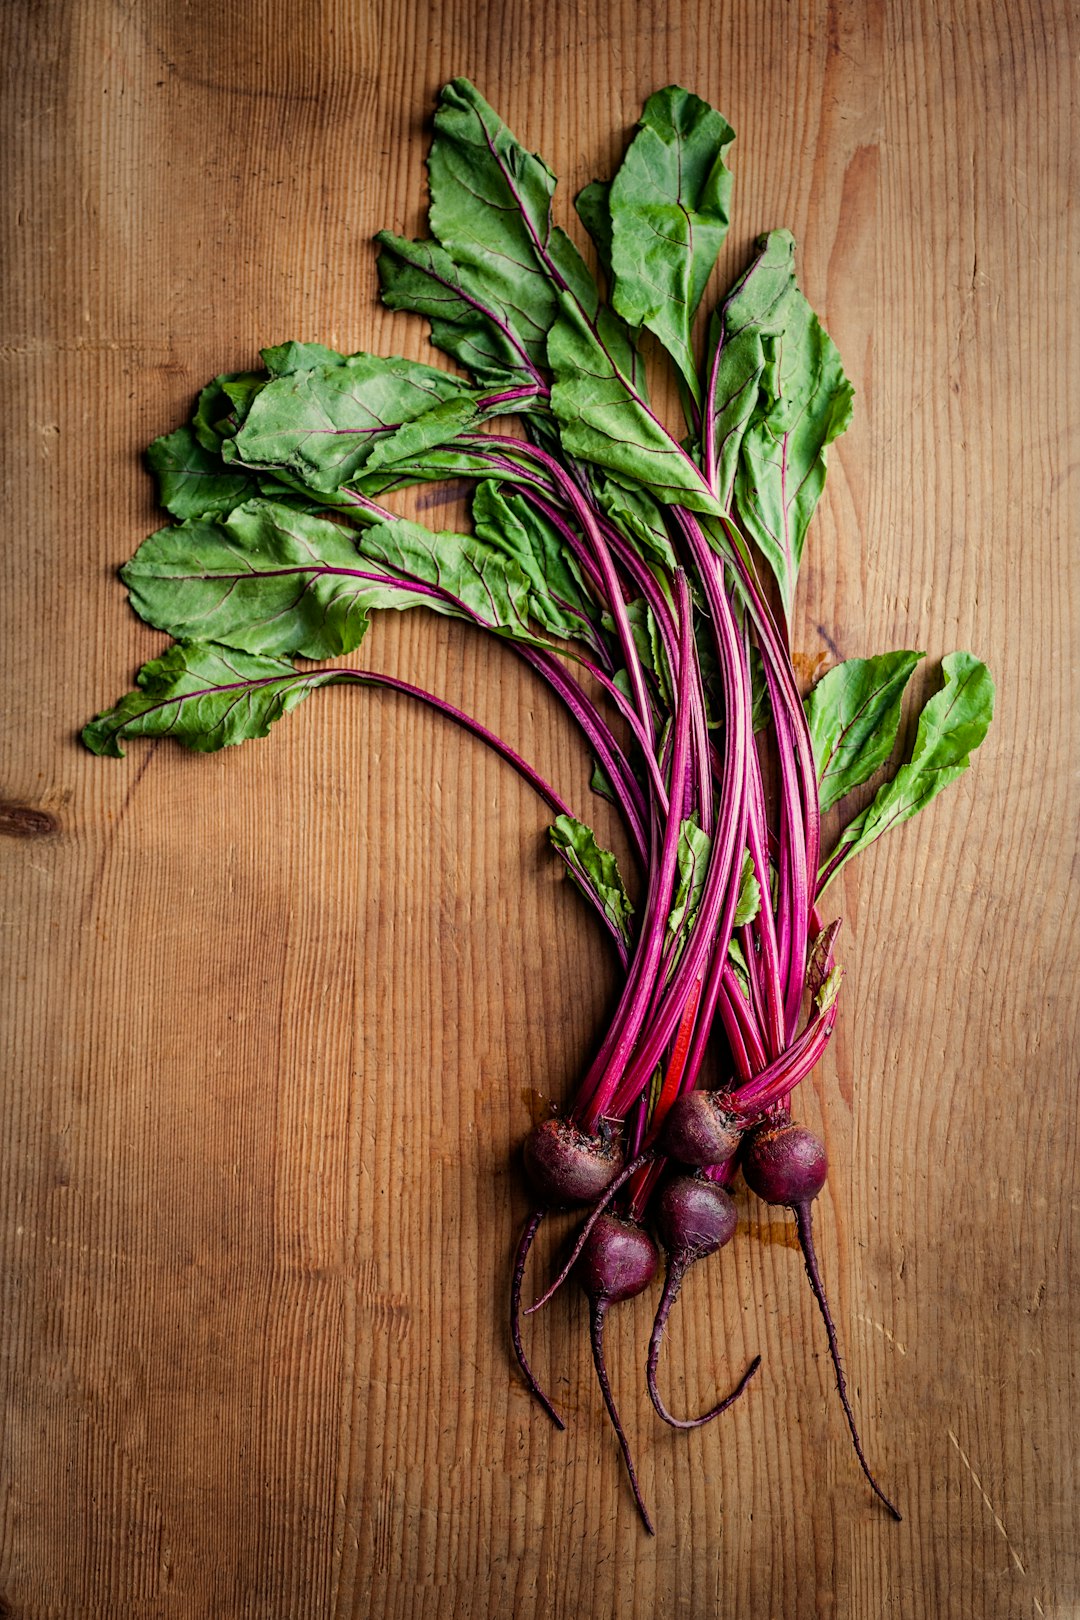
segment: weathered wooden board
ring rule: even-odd
[[[1077,1189],[1075,963],[1078,297],[1076,11],[1068,2],[545,4],[9,0],[3,14],[5,279],[0,359],[7,401],[4,810],[3,1389],[0,1612],[14,1620],[302,1620],[325,1616],[776,1616],[776,1620],[1076,1616]],[[845,1006],[834,1048],[799,1107],[825,1133],[834,1169],[820,1224],[823,1254],[871,1456],[907,1513],[897,1528],[876,1508],[855,1471],[801,1269],[780,1220],[747,1210],[740,1243],[690,1280],[666,1355],[671,1400],[690,1410],[758,1349],[766,1370],[722,1426],[686,1438],[657,1427],[641,1389],[647,1302],[611,1318],[613,1372],[660,1534],[642,1537],[593,1385],[580,1304],[555,1306],[530,1341],[572,1424],[558,1436],[532,1407],[509,1361],[504,1316],[510,1240],[526,1204],[513,1159],[538,1094],[568,1094],[615,986],[591,923],[545,853],[543,807],[483,748],[398,699],[342,689],[323,694],[265,743],[207,758],[138,745],[123,764],[88,757],[75,734],[159,641],[130,616],[113,571],[157,520],[140,449],[182,419],[202,382],[290,336],[426,356],[424,326],[378,308],[369,238],[380,226],[420,230],[426,121],[440,82],[468,74],[573,190],[611,167],[647,93],[675,79],[721,105],[739,132],[729,275],[759,229],[785,222],[800,238],[802,282],[836,338],[859,395],[812,538],[797,641],[804,654],[971,646],[996,670],[1000,718],[973,771],[923,818],[865,858],[843,886]],[[443,692],[516,742],[581,803],[587,766],[565,719],[506,650],[417,615],[375,625],[364,658]]]

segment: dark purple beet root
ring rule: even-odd
[[[629,1447],[610,1388],[603,1349],[603,1325],[608,1305],[644,1292],[656,1275],[658,1256],[655,1246],[643,1228],[604,1213],[595,1223],[579,1259],[579,1274],[591,1306],[591,1340],[594,1363],[606,1407],[617,1437],[640,1515],[649,1534],[656,1534],[643,1500]]]
[[[778,1124],[766,1124],[755,1129],[747,1137],[742,1158],[742,1169],[747,1186],[769,1204],[794,1206],[814,1199],[825,1184],[828,1168],[825,1147],[813,1133],[788,1122]]]
[[[737,1224],[736,1206],[730,1195],[716,1183],[693,1176],[678,1176],[667,1182],[656,1202],[656,1223],[659,1236],[669,1254],[692,1260],[712,1254],[732,1240]]]
[[[623,1151],[617,1140],[588,1136],[567,1120],[551,1118],[534,1127],[525,1140],[524,1149],[525,1168],[534,1187],[545,1203],[554,1206],[591,1202],[600,1196],[623,1166]]]
[[[862,1448],[846,1388],[836,1332],[819,1269],[812,1233],[812,1202],[823,1186],[828,1172],[824,1146],[813,1133],[787,1122],[776,1125],[768,1124],[755,1129],[748,1138],[742,1161],[743,1173],[749,1187],[770,1204],[789,1206],[793,1211],[807,1275],[824,1323],[839,1393],[857,1459],[870,1486],[896,1522],[903,1517],[881,1489],[871,1473]]]
[[[733,1391],[709,1411],[696,1419],[680,1420],[670,1415],[659,1396],[656,1379],[661,1343],[669,1315],[690,1264],[717,1251],[731,1240],[737,1224],[736,1206],[730,1195],[715,1183],[690,1176],[678,1176],[666,1184],[657,1203],[656,1225],[669,1257],[664,1289],[657,1311],[649,1347],[647,1377],[650,1396],[658,1415],[673,1427],[684,1429],[698,1428],[724,1412],[742,1392],[760,1365],[760,1356],[756,1356]]]
[[[739,1145],[742,1133],[739,1125],[727,1111],[717,1093],[708,1091],[692,1091],[677,1098],[664,1121],[663,1138],[664,1151],[676,1161],[696,1167],[723,1163],[733,1155]]]
[[[557,1276],[549,1286],[524,1312],[526,1316],[538,1311],[550,1300],[567,1279],[576,1264],[595,1225],[611,1201],[626,1182],[655,1156],[649,1151],[638,1156],[624,1165],[597,1201],[578,1234],[571,1252]]]

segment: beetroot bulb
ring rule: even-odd
[[[734,1389],[708,1412],[694,1419],[677,1419],[668,1412],[658,1393],[656,1379],[661,1343],[670,1311],[678,1295],[685,1273],[691,1264],[715,1252],[732,1240],[737,1222],[736,1207],[730,1195],[716,1183],[694,1176],[678,1175],[665,1185],[657,1201],[655,1225],[668,1256],[664,1287],[655,1318],[648,1352],[647,1384],[655,1410],[664,1421],[680,1430],[698,1428],[721,1414],[738,1398],[760,1366],[761,1358],[756,1355]]]
[[[828,1165],[824,1144],[811,1132],[784,1119],[764,1121],[747,1135],[742,1158],[742,1169],[747,1185],[770,1205],[785,1205],[793,1211],[807,1275],[823,1319],[840,1397],[857,1458],[870,1486],[894,1519],[900,1522],[902,1515],[880,1488],[870,1470],[862,1448],[846,1388],[835,1327],[825,1293],[813,1241],[811,1206],[826,1181]]]
[[[656,1247],[646,1232],[636,1224],[605,1213],[593,1225],[578,1261],[578,1275],[590,1302],[591,1344],[595,1368],[607,1410],[618,1440],[639,1512],[648,1533],[656,1534],[643,1500],[631,1453],[612,1394],[606,1368],[603,1343],[603,1327],[608,1305],[633,1297],[646,1289],[655,1278],[658,1262]]]
[[[592,1202],[602,1195],[623,1168],[623,1153],[617,1138],[609,1133],[591,1137],[569,1121],[555,1116],[536,1125],[526,1138],[523,1150],[526,1172],[542,1202],[530,1214],[516,1249],[511,1284],[511,1336],[514,1352],[528,1387],[560,1431],[566,1426],[552,1402],[538,1382],[525,1354],[521,1338],[521,1293],[528,1256],[537,1232],[549,1208]]]

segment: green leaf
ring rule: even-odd
[[[633,909],[620,874],[615,856],[598,845],[593,833],[586,825],[567,815],[559,816],[549,830],[550,841],[560,853],[573,880],[588,898],[598,900],[613,931],[626,943],[630,943]]]
[[[993,717],[994,684],[987,666],[967,652],[956,652],[943,659],[944,687],[923,706],[910,761],[901,767],[892,780],[879,789],[868,808],[843,830],[833,856],[825,869],[830,877],[889,828],[913,816],[969,767],[970,755],[983,740]]]
[[[765,343],[782,335],[793,297],[798,296],[794,266],[795,241],[789,232],[780,230],[758,238],[754,259],[710,320],[706,371],[707,387],[703,436],[709,448],[712,485],[724,510],[731,509],[743,435],[759,403],[761,381],[766,365]]]
[[[638,598],[625,604],[625,611],[636,650],[643,667],[655,677],[662,697],[669,706],[673,703],[674,686],[668,665],[666,652],[655,616],[644,598]],[[633,691],[627,670],[619,669],[614,677],[626,696],[633,702]],[[605,610],[600,621],[606,633],[617,643],[617,632],[613,616]]]
[[[833,1005],[839,992],[844,975],[844,968],[838,964],[829,973],[815,997],[815,1002],[819,1012],[824,1014]]]
[[[748,965],[740,943],[736,938],[732,937],[728,949],[728,957],[733,966],[736,982],[746,1002],[751,1002],[751,995]]]
[[[728,228],[732,177],[723,160],[735,136],[725,119],[705,102],[677,86],[669,86],[648,98],[635,136],[612,183],[608,199],[612,230],[613,304],[631,327],[647,326],[667,348],[696,400],[700,395],[691,342],[691,325]]]
[[[544,364],[546,335],[558,313],[559,286],[564,286],[589,319],[595,319],[599,294],[574,244],[551,220],[556,178],[541,158],[526,151],[469,81],[458,77],[443,88],[435,118],[435,135],[428,161],[430,192],[429,224],[435,237],[487,307],[511,313],[514,332],[537,369]]]
[[[83,742],[97,755],[123,756],[122,742],[137,736],[170,736],[194,750],[208,752],[267,734],[272,723],[295,707],[313,689],[343,678],[335,669],[299,672],[286,660],[259,657],[214,645],[174,644],[163,656],[146,664],[137,675],[138,688],[83,728]]]
[[[805,704],[819,782],[821,810],[826,811],[852,789],[866,781],[887,760],[892,751],[900,723],[903,692],[923,653],[912,651],[899,651],[865,659],[850,659],[830,669],[812,689]]]
[[[241,430],[224,451],[227,458],[254,467],[284,467],[317,491],[332,491],[366,471],[374,471],[443,443],[479,420],[477,396],[459,379],[414,361],[359,353],[338,364],[286,375],[269,382],[254,400]]]
[[[543,340],[528,325],[530,340],[519,337],[514,327],[515,312],[474,274],[458,266],[438,241],[409,241],[385,230],[375,238],[381,249],[378,266],[383,301],[389,308],[419,313],[430,318],[432,342],[468,370],[480,387],[493,390],[526,386],[542,381]]]
[[[179,520],[231,510],[256,492],[256,481],[248,472],[235,470],[225,465],[219,453],[204,448],[190,426],[185,426],[168,435],[156,439],[147,449],[147,460],[157,479],[160,504]]]
[[[346,356],[321,344],[291,341],[284,344],[265,348],[260,351],[264,365],[272,377],[279,377],[320,367],[337,365],[346,362]]]
[[[618,803],[614,789],[609,778],[599,763],[594,759],[592,763],[592,770],[590,778],[590,788],[593,793],[613,804]]]
[[[610,205],[611,182],[594,180],[583,188],[575,199],[575,209],[595,246],[599,262],[606,275],[610,278],[612,273],[612,227]]]
[[[405,518],[378,524],[356,537],[361,556],[379,565],[406,585],[411,581],[428,586],[431,592],[424,604],[437,613],[464,618],[509,639],[536,646],[548,645],[529,625],[532,608],[530,581],[515,561],[475,537],[452,531],[436,532]]]
[[[807,527],[826,480],[826,448],[850,425],[853,390],[842,369],[839,354],[801,293],[793,293],[788,301],[783,334],[762,338],[765,359],[759,406],[742,438],[734,499],[741,520],[773,570],[780,587],[785,612],[790,618]]]
[[[232,437],[252,400],[267,382],[265,375],[258,373],[221,374],[204,387],[199,396],[196,411],[192,419],[192,428],[200,444],[207,450],[220,452],[222,440]]]
[[[615,474],[618,478],[638,484],[659,501],[712,513],[718,509],[692,460],[653,413],[584,320],[575,302],[564,296],[561,314],[548,336],[548,359],[555,381],[551,396],[551,408],[558,421],[564,452]]]
[[[740,877],[740,882],[733,922],[733,928],[748,925],[759,914],[761,903],[761,892],[750,851],[744,852],[744,859]]]
[[[521,495],[504,493],[495,483],[485,481],[478,485],[471,504],[476,536],[486,545],[514,561],[529,581],[529,598],[532,617],[547,630],[562,637],[594,641],[593,626],[599,612],[585,590],[574,558],[566,549],[559,531]]]
[[[595,500],[601,511],[613,521],[627,539],[635,541],[645,560],[661,564],[661,568],[673,572],[677,565],[677,559],[669,538],[661,506],[642,487],[622,483],[616,478],[598,469],[594,469],[590,480]]]
[[[682,820],[677,846],[677,875],[672,907],[668,919],[665,940],[666,946],[670,946],[691,923],[699,905],[707,871],[712,839],[700,827],[693,817]]]
[[[429,599],[391,579],[376,577],[357,554],[354,534],[339,524],[276,504],[255,500],[217,521],[194,521],[153,534],[121,572],[135,609],[147,622],[181,640],[218,643],[255,653],[327,658],[353,650],[364,637],[372,609],[420,606]]]

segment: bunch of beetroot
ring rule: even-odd
[[[530,1309],[540,1308],[574,1266],[591,1301],[595,1367],[644,1521],[650,1526],[604,1367],[603,1322],[609,1305],[647,1289],[659,1268],[654,1231],[668,1258],[645,1370],[656,1412],[678,1428],[719,1417],[753,1377],[758,1361],[711,1411],[690,1420],[670,1416],[656,1385],[662,1332],[688,1266],[731,1241],[737,1175],[764,1200],[791,1208],[858,1458],[877,1495],[857,1435],[811,1236],[811,1206],[827,1175],[823,1144],[789,1117],[793,1093],[825,1053],[838,1013],[837,922],[822,919],[822,893],[845,863],[961,774],[990,724],[994,688],[984,664],[965,652],[943,660],[944,683],[922,708],[910,752],[824,851],[821,815],[888,765],[899,731],[904,690],[922,654],[906,650],[837,664],[803,700],[791,658],[790,624],[807,527],[824,483],[826,448],[850,422],[852,392],[836,350],[797,286],[791,235],[769,232],[699,335],[694,321],[729,224],[731,127],[699,98],[673,86],[652,95],[615,178],[587,186],[577,199],[599,275],[552,219],[555,180],[464,79],[442,91],[429,160],[431,238],[414,242],[383,232],[378,270],[386,303],[427,316],[433,341],[462,371],[302,342],[263,349],[261,369],[218,377],[202,392],[192,422],[150,447],[163,504],[176,521],[147,540],[123,571],[135,609],[174,643],[139,673],[137,687],[83,731],[94,751],[119,755],[126,737],[169,735],[204,752],[260,735],[316,687],[346,682],[402,690],[479,735],[528,780],[556,813],[552,844],[610,936],[625,974],[617,1006],[570,1104],[527,1136],[524,1159],[534,1198],[512,1271],[512,1338],[528,1386],[561,1427],[522,1350],[521,1287],[531,1244],[548,1209],[582,1206],[588,1214],[565,1270]],[[638,868],[635,905],[608,850],[532,765],[444,696],[342,661],[363,639],[372,610],[420,608],[459,618],[504,640],[566,706],[592,758],[592,788],[616,805]],[[470,487],[472,528],[436,532],[385,505],[401,489],[444,478]],[[674,367],[685,423],[673,434],[648,402],[645,340]]]

